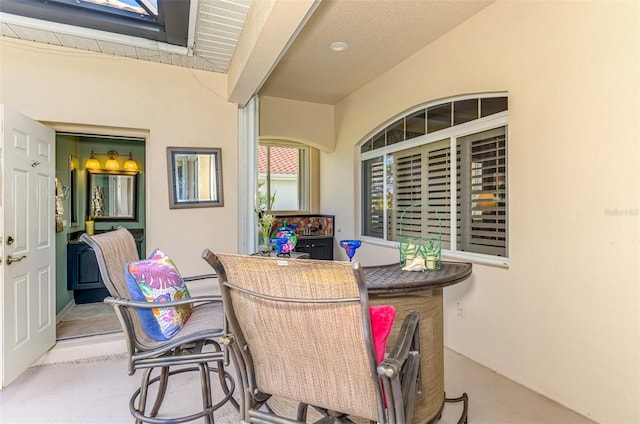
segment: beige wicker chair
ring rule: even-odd
[[[418,312],[412,311],[406,317],[394,348],[380,365],[376,364],[370,321],[367,292],[358,263],[324,261],[215,254],[206,249],[202,256],[217,272],[231,333],[229,340],[234,360],[241,377],[240,423],[304,423],[311,414],[309,406],[322,413],[321,423],[351,423],[354,418],[380,423],[402,424],[410,422],[417,388],[419,361]],[[281,398],[295,401],[292,416],[285,417],[271,408],[268,401]]]
[[[228,401],[238,405],[232,397],[235,382],[225,370],[226,350],[221,348],[218,339],[225,334],[224,329],[213,327],[212,322],[220,308],[221,296],[206,296],[194,297],[171,302],[164,302],[163,306],[175,306],[190,303],[194,305],[193,311],[185,326],[173,337],[167,341],[157,341],[149,337],[143,329],[136,309],[158,307],[156,302],[132,301],[125,278],[125,267],[128,262],[138,260],[138,254],[134,238],[128,230],[121,227],[116,230],[91,236],[84,234],[80,238],[94,250],[102,278],[110,294],[104,301],[114,307],[122,327],[128,351],[128,374],[132,375],[139,369],[144,369],[140,388],[135,391],[130,400],[130,410],[137,422],[162,423],[166,424],[190,421],[203,417],[206,423],[214,423],[214,411]],[[157,418],[158,413],[164,399],[170,375],[199,370],[203,410],[186,416],[169,418]],[[225,397],[213,405],[211,394],[210,372],[217,372]],[[145,415],[149,386],[159,382],[157,395],[150,413]],[[215,274],[206,276],[184,278],[185,281],[204,278],[215,278]],[[154,368],[159,368],[159,375],[151,380],[151,374]],[[215,363],[215,368],[209,363]]]

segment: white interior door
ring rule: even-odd
[[[2,299],[0,316],[2,364],[0,372],[3,387],[5,387],[55,344],[55,196],[55,135],[54,130],[0,104],[0,114],[2,118],[2,137],[0,149],[2,172],[2,186],[0,194],[1,236],[1,273],[0,286]]]

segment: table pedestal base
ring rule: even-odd
[[[407,293],[370,294],[370,305],[393,305],[396,309],[396,320],[391,332],[390,340],[394,340],[399,330],[405,315],[412,310],[418,311],[421,315],[419,323],[421,363],[421,393],[417,394],[412,423],[424,424],[439,419],[444,403],[444,357],[443,334],[443,291],[441,287],[433,289],[424,289]]]

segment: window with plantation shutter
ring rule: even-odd
[[[362,168],[362,177],[363,181],[367,181],[366,188],[362,193],[363,205],[363,235],[380,238],[384,237],[384,167],[383,156],[364,161]]]
[[[420,210],[413,208],[406,210],[411,206],[417,203],[421,203],[423,197],[422,188],[423,175],[422,164],[422,149],[418,148],[397,152],[391,155],[393,164],[391,174],[393,190],[393,194],[392,207],[390,211],[391,231],[389,238],[390,240],[399,241],[401,237],[421,237],[422,232]]]
[[[428,218],[427,225],[428,230],[427,237],[432,238],[438,238],[441,236],[443,249],[449,249],[451,245],[450,241],[452,220],[451,213],[451,204],[452,200],[451,192],[452,188],[451,179],[451,159],[450,142],[448,138],[425,146],[428,150],[427,157],[427,173],[426,177],[427,187],[427,203],[430,207],[427,213]],[[458,219],[455,219],[453,224],[459,226]],[[457,178],[459,188],[459,174]]]
[[[442,249],[454,252],[466,252],[479,255],[507,258],[508,254],[507,143],[508,98],[504,95],[489,94],[479,97],[459,96],[447,102],[426,105],[389,124],[361,143],[362,183],[362,235],[397,242],[403,237],[442,238]],[[389,139],[388,134],[402,123],[406,126],[410,118],[412,135],[404,140]]]
[[[459,138],[458,143],[461,153],[459,157],[460,167],[464,173],[464,191],[462,214],[463,229],[460,250],[499,256],[506,256],[507,243],[506,230],[507,225],[506,218],[506,128],[502,127]]]

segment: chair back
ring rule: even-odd
[[[126,263],[139,260],[139,256],[135,240],[130,232],[126,228],[120,227],[116,230],[97,234],[90,236],[83,233],[80,239],[91,247],[95,253],[100,273],[104,283],[111,296],[115,298],[126,299],[132,299],[125,277]],[[158,344],[144,331],[137,313],[132,313],[132,308],[118,308],[119,318],[124,321],[123,328],[130,352],[133,353],[135,347],[148,347]]]
[[[128,262],[139,260],[138,250],[133,237],[127,229],[121,227],[116,230],[97,234],[90,236],[84,234],[79,238],[94,250],[103,281],[111,296],[121,298],[130,299],[129,291],[125,277],[125,267]]]
[[[237,341],[234,354],[240,355],[247,374],[246,382],[248,394],[260,392],[383,423],[384,405],[376,370],[375,353],[373,347],[366,287],[358,263],[313,260],[215,254],[205,250],[203,257],[216,270],[231,331]]]

